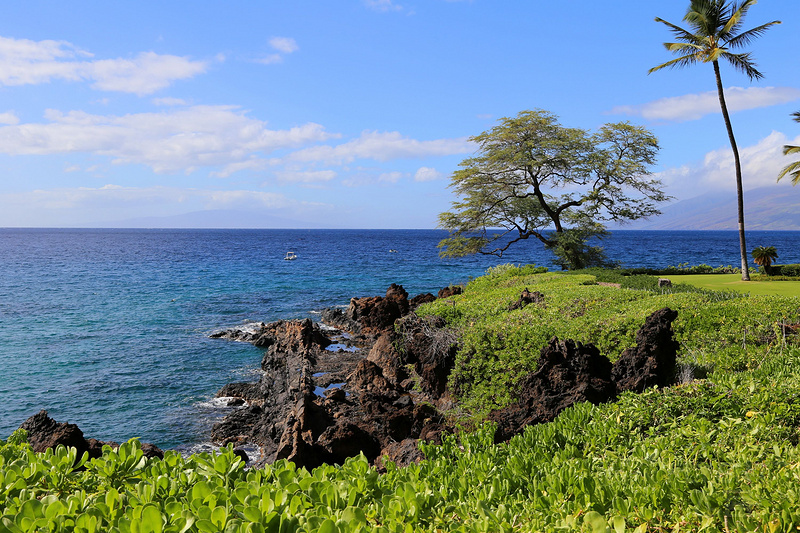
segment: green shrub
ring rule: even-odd
[[[670,307],[680,312],[673,326],[685,362],[705,372],[745,370],[758,362],[759,357],[777,343],[776,328],[780,321],[800,322],[800,299],[765,296],[749,297],[741,293],[710,291],[679,283],[663,290],[653,286],[658,278],[646,275],[623,276],[619,271],[588,270],[575,273],[528,273],[511,267],[498,275],[472,280],[458,297],[425,305],[418,313],[440,315],[460,333],[461,345],[450,381],[451,390],[466,408],[479,416],[492,409],[504,406],[513,400],[515,386],[526,374],[534,370],[542,347],[554,336],[595,344],[602,353],[614,361],[626,347],[635,344],[635,335],[649,314],[663,307]],[[509,307],[525,288],[544,294],[544,302],[511,311]],[[598,281],[617,283],[623,288],[596,285]]]
[[[792,278],[796,277],[800,277],[800,264],[791,264],[781,265],[775,264],[771,265],[769,274],[772,278],[772,276],[780,276]],[[759,272],[766,273],[762,266]]]

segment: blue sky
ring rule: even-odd
[[[563,125],[593,130],[608,122],[627,120],[651,128],[662,144],[656,171],[667,192],[680,201],[714,190],[733,190],[732,157],[719,110],[711,65],[646,74],[649,68],[673,58],[661,45],[672,37],[655,16],[680,24],[689,0],[633,1],[366,0],[61,2],[30,0],[4,5],[0,33],[0,227],[21,227],[174,225],[177,215],[214,210],[214,226],[373,228],[432,228],[454,199],[447,185],[459,162],[474,152],[468,138],[492,127],[502,117],[538,107],[559,115]],[[800,127],[789,116],[800,109],[799,53],[800,1],[763,0],[749,11],[744,27],[782,20],[749,48],[765,78],[753,83],[724,64],[722,75],[743,160],[745,188],[791,186],[774,183],[778,170],[790,161],[779,150],[786,142],[800,143]],[[179,219],[186,225],[202,225],[203,217]]]

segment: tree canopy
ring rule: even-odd
[[[659,181],[651,178],[650,168],[654,163],[659,148],[657,138],[647,129],[624,122],[606,124],[594,133],[561,125],[556,115],[543,110],[521,111],[515,118],[502,118],[494,128],[471,138],[478,148],[476,155],[461,162],[460,169],[453,173],[450,186],[459,198],[453,202],[452,210],[439,215],[439,225],[451,234],[439,243],[441,256],[460,256],[477,253],[501,256],[512,244],[532,237],[539,240],[556,255],[558,264],[565,268],[575,269],[605,264],[605,257],[601,248],[589,245],[589,239],[606,235],[605,221],[626,222],[658,214],[656,204],[667,199]]]

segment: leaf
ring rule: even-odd
[[[192,488],[191,493],[193,499],[198,498],[204,500],[213,492],[206,481],[200,481]]]
[[[211,521],[215,523],[221,530],[227,521],[228,513],[226,508],[222,506],[217,506],[212,510],[211,515]]]
[[[228,456],[224,454],[221,454],[216,456],[214,463],[214,467],[215,471],[221,474],[226,474],[230,465],[230,460]]]
[[[603,516],[599,513],[595,511],[588,511],[584,517],[584,521],[591,529],[593,533],[604,533],[608,526],[607,522]]]
[[[33,519],[39,518],[44,516],[43,507],[42,503],[38,500],[34,499],[25,501],[21,507],[18,516],[22,516],[27,517]]]
[[[343,520],[352,526],[355,525],[362,526],[366,525],[366,516],[362,508],[355,507],[347,507],[342,514],[342,520]]]
[[[242,513],[245,519],[251,522],[261,522],[262,514],[260,510],[257,507],[249,506],[243,509]]]
[[[141,523],[141,531],[144,533],[161,533],[163,529],[162,515],[158,507],[154,504],[151,503],[144,506],[142,510]]]
[[[338,529],[334,521],[329,518],[324,521],[320,526],[318,530],[317,529],[318,533],[337,533]]]
[[[219,533],[219,530],[215,524],[211,521],[207,519],[201,519],[197,521],[196,520],[195,525],[199,531],[207,533]]]
[[[702,521],[700,527],[698,531],[701,531],[708,528],[713,525],[714,521],[714,517],[710,516],[705,516]]]

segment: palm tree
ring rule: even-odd
[[[766,247],[760,246],[753,249],[752,254],[753,259],[756,264],[763,267],[766,274],[770,274],[771,265],[774,260],[778,258],[777,252],[775,246]]]
[[[725,0],[690,0],[690,5],[683,20],[688,24],[692,31],[686,30],[676,25],[659,18],[654,19],[666,25],[679,42],[663,43],[667,50],[679,55],[679,57],[650,69],[649,73],[668,67],[674,68],[709,62],[713,65],[720,105],[734,157],[738,205],[738,223],[742,272],[742,279],[749,282],[749,274],[745,242],[743,196],[740,158],[725,100],[720,73],[719,60],[724,59],[736,69],[747,75],[751,80],[763,78],[763,74],[757,70],[749,52],[745,53],[734,53],[730,50],[741,48],[760,36],[771,26],[781,21],[773,21],[745,31],[741,31],[742,21],[750,7],[755,4],[757,0],[746,0],[741,3]]]
[[[797,186],[800,181],[800,159],[786,166],[780,173],[777,179],[779,180],[788,174],[792,176],[792,184]],[[800,153],[800,146],[788,145],[784,145],[783,150],[784,155],[796,154]],[[800,122],[800,112],[793,113],[795,122]]]

